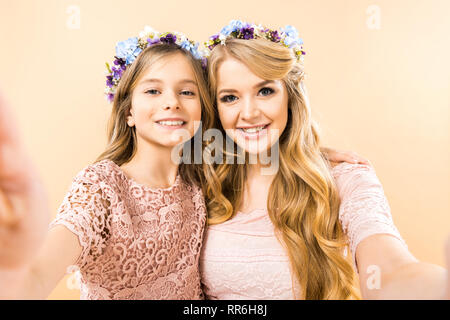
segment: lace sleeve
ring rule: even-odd
[[[81,269],[89,262],[94,261],[97,256],[101,255],[109,232],[107,214],[109,203],[102,189],[104,184],[95,172],[86,169],[78,174],[74,179],[68,192],[58,210],[56,217],[49,225],[49,229],[57,225],[63,225],[77,236],[82,247],[82,252],[74,264]]]
[[[371,166],[365,165],[343,163],[333,168],[333,174],[338,188],[341,201],[339,212],[339,217],[344,231],[348,237],[350,250],[352,254],[354,265],[357,271],[356,254],[356,248],[361,241],[370,236],[376,234],[388,234],[398,238],[407,249],[407,246],[394,224],[391,214],[389,205],[380,182]]]

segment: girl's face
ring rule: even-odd
[[[201,117],[201,103],[197,83],[193,69],[187,57],[180,53],[175,53],[156,61],[144,72],[132,93],[132,106],[127,120],[128,126],[136,126],[136,134],[138,139],[160,147],[173,147],[190,139],[198,128]]]
[[[223,127],[236,144],[251,154],[258,154],[268,150],[279,138],[286,126],[288,117],[288,96],[283,80],[274,80],[268,81],[257,76],[243,63],[233,58],[228,58],[219,65],[217,72],[217,102],[220,120]]]

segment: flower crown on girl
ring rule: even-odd
[[[177,45],[182,48],[191,53],[194,58],[202,61],[202,65],[206,66],[206,52],[198,49],[199,44],[190,40],[183,34],[179,32],[167,32],[161,33],[148,26],[145,26],[144,30],[140,32],[138,37],[134,37],[124,41],[117,43],[115,59],[112,66],[106,63],[107,70],[105,95],[109,102],[113,101],[120,80],[124,72],[135,60],[142,51],[148,47],[158,44],[172,44]]]
[[[224,45],[229,38],[243,39],[247,40],[261,38],[266,39],[272,42],[277,43],[285,47],[292,49],[298,61],[303,62],[304,56],[306,53],[303,49],[303,40],[299,36],[297,29],[295,27],[288,25],[278,30],[270,29],[264,26],[252,24],[238,20],[232,20],[229,24],[222,28],[221,32],[210,37],[209,40],[204,43],[205,47],[209,50],[208,55],[212,50],[213,48],[219,44]]]

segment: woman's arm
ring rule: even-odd
[[[73,265],[82,252],[82,247],[80,244],[77,236],[62,225],[58,225],[50,229],[35,259],[29,264],[13,270],[6,270],[0,271],[0,299],[46,299],[51,292],[66,273],[69,266]]]
[[[372,166],[353,164],[341,164],[333,168],[333,173],[338,189],[341,201],[339,213],[339,219],[349,240],[349,247],[359,274],[362,297],[366,299],[439,299],[444,297],[446,285],[446,270],[438,266],[418,261],[408,250],[407,246],[394,224],[391,214],[389,205],[382,186]]]
[[[364,239],[357,247],[356,254],[356,258],[360,276],[360,286],[363,299],[442,299],[449,298],[449,291],[450,286],[448,278],[448,271],[440,266],[418,261],[403,245],[398,239],[389,235],[381,234],[377,234]],[[447,255],[449,255],[450,248],[447,247]]]
[[[17,268],[31,261],[44,239],[50,217],[46,194],[36,171],[31,162],[25,153],[19,137],[19,133],[11,113],[0,93],[0,269]]]

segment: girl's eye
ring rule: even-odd
[[[273,94],[275,92],[272,88],[264,87],[266,88],[262,88],[259,92],[259,94],[263,96],[267,96]]]
[[[195,93],[191,91],[186,90],[181,92],[182,95],[191,96],[195,96]]]
[[[222,102],[225,103],[229,103],[233,102],[238,99],[236,96],[232,95],[227,95],[220,98],[221,103]]]
[[[161,92],[157,91],[159,90],[153,89],[151,89],[144,92],[147,93],[151,95],[155,95]]]

